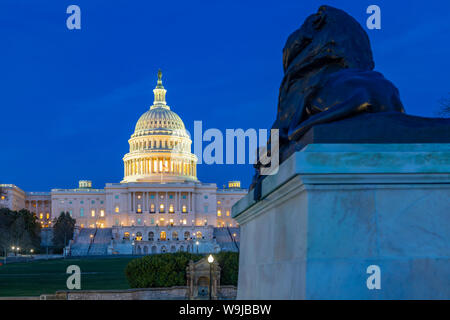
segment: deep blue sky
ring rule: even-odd
[[[0,5],[0,32],[2,44],[0,54],[1,155],[0,160],[0,183],[13,183],[28,191],[45,191],[55,188],[75,187],[79,179],[92,179],[95,187],[102,188],[106,182],[119,182],[123,175],[122,157],[128,150],[128,140],[140,115],[151,105],[158,67],[163,70],[168,103],[182,118],[187,128],[192,132],[194,120],[203,120],[203,128],[269,128],[275,119],[278,90],[282,75],[282,49],[289,34],[298,28],[309,14],[314,13],[321,4],[329,4],[345,10],[365,26],[367,5],[378,4],[382,12],[382,30],[367,30],[371,41],[377,70],[381,72],[398,87],[407,113],[434,117],[440,99],[449,93],[450,49],[450,1],[444,1],[281,1],[128,1],[60,0],[46,1],[1,0]],[[250,182],[253,171],[250,165],[200,165],[197,174],[203,182],[215,182],[220,186],[230,180],[240,179],[246,187]],[[82,13],[82,30],[72,32],[66,28],[66,7],[71,4],[80,5]]]

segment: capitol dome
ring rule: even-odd
[[[162,74],[159,70],[157,85],[154,90],[154,102],[150,109],[141,116],[136,124],[134,132],[129,140],[130,150],[124,157],[124,176],[123,183],[132,182],[171,182],[196,181],[196,166],[197,160],[196,156],[191,153],[191,141],[182,120],[175,112],[171,111],[165,100],[166,91],[162,84]]]

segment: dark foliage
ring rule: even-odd
[[[204,257],[204,255],[181,252],[177,253],[172,253],[149,255],[142,258],[131,260],[125,268],[125,274],[129,283],[130,287],[135,288],[165,287],[178,286],[186,286],[186,268],[190,260],[197,261]],[[223,252],[214,256],[217,260],[221,268],[221,284],[226,285],[237,285],[238,271],[238,253],[233,253]]]
[[[62,212],[59,217],[55,220],[54,224],[53,235],[53,242],[56,251],[61,250],[66,246],[73,237],[74,230],[76,222],[76,220],[72,218],[68,212]]]
[[[40,225],[36,216],[27,210],[23,209],[19,211],[12,211],[6,208],[0,208],[0,251],[3,255],[5,249],[9,251],[12,246],[19,247],[21,248],[20,253],[28,253],[32,248],[36,253],[40,246]]]

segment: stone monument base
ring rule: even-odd
[[[278,173],[262,180],[260,201],[254,201],[253,190],[233,207],[233,217],[239,222],[241,229],[238,299],[450,299],[450,144],[310,144],[283,162]],[[367,272],[367,268],[373,265],[379,267],[380,289],[368,289],[367,281],[373,275]]]

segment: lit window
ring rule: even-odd
[[[226,212],[227,217],[228,216],[230,216],[230,211],[228,209]]]
[[[218,199],[217,204],[221,204],[221,201],[219,200]]]
[[[164,213],[164,204],[160,204],[160,213]]]
[[[185,219],[183,219],[183,225],[186,225],[187,224],[187,220]]]
[[[136,235],[135,240],[138,241],[142,241],[142,233],[141,232],[137,232]]]
[[[218,210],[217,212],[217,216],[219,216],[220,218],[221,214],[221,210]]]
[[[182,208],[182,212],[185,213],[187,212],[187,208],[186,205],[183,205]]]
[[[153,213],[155,212],[155,206],[156,205],[152,204],[150,206],[150,212]]]
[[[124,238],[125,239],[129,239],[130,237],[130,233],[129,232],[125,232],[124,235],[123,239]]]
[[[140,199],[141,199],[141,195],[138,195],[137,198]]]
[[[174,208],[172,204],[169,206],[169,211],[170,213],[174,213]]]
[[[101,210],[100,212],[100,216],[103,217],[104,217],[104,210]]]
[[[202,234],[199,230],[196,234],[197,239],[201,239],[202,238]]]
[[[91,210],[91,216],[94,217],[95,217],[95,210]]]
[[[142,213],[141,205],[139,203],[138,205],[137,212],[140,213]]]
[[[165,231],[161,231],[160,235],[160,239],[161,241],[165,241],[166,239],[166,232]]]
[[[40,213],[39,216],[39,217],[42,221],[43,217],[43,213]]]
[[[46,219],[48,220],[50,217],[49,213],[46,214]]]
[[[115,212],[118,213],[119,213],[120,209],[119,211],[119,206],[116,206],[115,208]]]
[[[5,200],[5,196],[1,196],[1,200]]]

